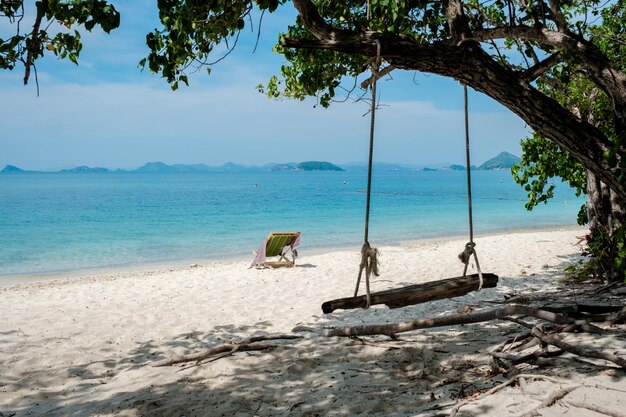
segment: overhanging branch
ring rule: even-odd
[[[529,83],[533,81],[543,74],[551,68],[560,61],[561,55],[560,53],[556,53],[541,61],[526,70],[522,74],[522,78]]]
[[[414,70],[431,73],[453,78],[491,97],[515,113],[540,135],[554,141],[567,150],[589,170],[593,172],[622,198],[626,201],[626,185],[618,182],[614,167],[610,167],[603,154],[614,145],[598,128],[579,119],[553,99],[538,91],[520,74],[498,63],[476,42],[452,42],[445,40],[435,44],[423,44],[407,36],[361,31],[352,31],[333,28],[322,19],[311,0],[294,0],[294,4],[300,13],[305,26],[318,40],[285,39],[283,47],[327,50],[370,57],[376,54],[376,42],[380,43],[382,58],[389,64],[399,69]],[[595,45],[570,33],[554,32],[542,27],[515,26],[489,29],[475,32],[470,39],[478,41],[501,38],[518,38],[539,44],[558,45],[557,49],[568,49],[576,53],[580,59],[582,69],[590,73],[590,78],[617,101],[621,108],[626,108],[626,74],[612,68],[608,60]],[[541,68],[537,66],[528,76],[541,72]]]
[[[313,2],[309,0],[293,0],[293,4],[299,13],[305,27],[318,39],[323,40],[323,39],[337,41],[344,40],[353,37],[353,33],[337,28],[330,25],[322,18]]]

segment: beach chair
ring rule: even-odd
[[[298,255],[297,250],[300,244],[300,232],[270,232],[257,252],[255,252],[255,258],[251,266],[271,268],[278,266],[287,266],[291,267],[295,266],[295,260]],[[267,258],[278,257],[278,261],[268,261]],[[288,259],[288,256],[291,251],[291,260]]]

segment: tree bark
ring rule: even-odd
[[[606,188],[599,179],[593,172],[588,171],[587,188],[587,205],[589,225],[592,235],[602,233],[607,235],[610,231],[611,208],[610,197]]]

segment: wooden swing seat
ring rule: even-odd
[[[384,304],[391,308],[396,308],[438,300],[452,298],[464,295],[470,292],[478,290],[479,282],[478,274],[450,278],[418,284],[377,292],[370,293],[370,305]],[[345,309],[366,308],[366,295],[361,296],[337,299],[328,301],[322,304],[322,310],[326,315],[338,309]],[[483,288],[493,288],[497,286],[498,276],[490,273],[483,273]]]

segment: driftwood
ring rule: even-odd
[[[565,316],[543,310],[522,305],[517,305],[513,304],[488,310],[480,311],[464,314],[456,314],[433,318],[397,323],[374,325],[365,325],[332,329],[324,333],[327,336],[339,336],[344,337],[374,335],[381,335],[394,336],[398,333],[406,332],[421,329],[483,322],[517,316],[529,316],[559,324],[568,324],[573,322],[573,320]]]
[[[555,351],[549,351],[538,349],[528,354],[522,355],[518,355],[502,352],[490,352],[490,355],[495,358],[504,360],[509,361],[512,365],[516,365],[522,363],[528,363],[536,360],[540,358],[547,358],[556,357],[562,355],[565,351],[561,350]]]
[[[452,298],[464,295],[470,292],[478,290],[479,283],[478,274],[474,274],[463,277],[457,277],[423,283],[385,291],[375,292],[370,294],[370,305],[384,304],[391,308],[397,308],[442,299]],[[344,298],[327,301],[322,304],[322,311],[326,314],[331,313],[338,309],[344,309],[365,308],[367,304],[366,295]],[[498,280],[498,276],[490,273],[483,273],[483,288],[491,288],[496,287]]]
[[[333,329],[326,331],[323,335],[331,337],[335,336],[346,337],[373,335],[386,335],[394,338],[397,333],[406,332],[421,329],[482,322],[498,319],[510,319],[515,316],[530,316],[562,325],[578,324],[570,318],[562,315],[522,305],[510,305],[485,311],[481,311],[465,314],[457,314],[427,319],[398,323],[375,325],[366,325]],[[531,335],[539,339],[543,342],[579,356],[608,360],[626,370],[626,360],[614,354],[602,351],[594,348],[573,346],[543,332],[539,327],[515,320],[518,323],[531,328]]]
[[[268,335],[251,337],[243,340],[237,343],[231,341],[199,353],[188,355],[178,356],[160,361],[151,365],[154,367],[170,366],[176,364],[188,362],[198,362],[210,358],[219,359],[223,357],[229,356],[237,352],[246,351],[256,351],[272,349],[278,346],[276,345],[257,343],[263,341],[285,339],[298,339],[302,337],[296,335],[282,334],[277,335]]]
[[[602,351],[597,349],[586,347],[574,346],[560,340],[550,335],[546,334],[536,327],[531,330],[532,335],[546,343],[557,347],[560,349],[579,356],[587,357],[606,360],[616,364],[622,368],[626,369],[626,360],[614,354]]]

